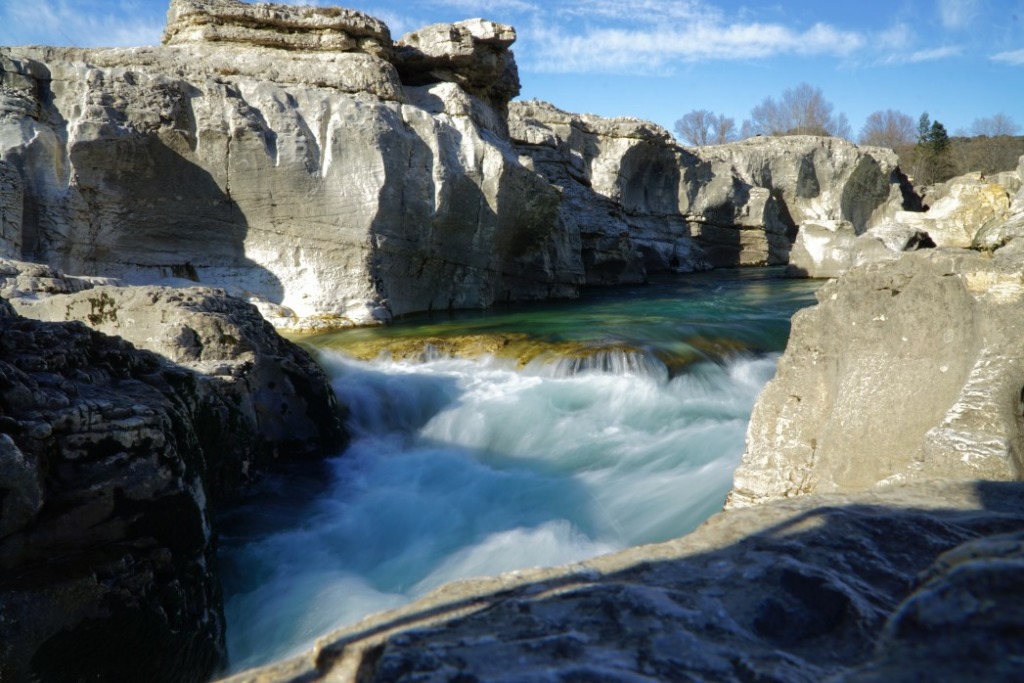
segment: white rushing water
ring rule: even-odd
[[[359,363],[325,351],[322,357],[342,403],[350,407],[351,448],[315,474],[283,485],[282,498],[304,498],[302,510],[276,513],[273,503],[253,504],[246,514],[250,526],[261,514],[268,532],[226,531],[224,536],[229,656],[236,671],[298,651],[329,630],[353,622],[369,613],[401,605],[448,581],[526,567],[567,563],[637,544],[667,539],[690,531],[722,505],[743,448],[744,433],[756,395],[773,373],[777,356],[736,358],[722,363],[700,363],[672,380],[658,362],[624,354],[574,369],[572,363],[516,370],[508,361],[436,359],[425,363],[387,362]]]

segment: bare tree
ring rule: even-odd
[[[899,151],[902,148],[914,143],[917,135],[916,127],[912,117],[904,113],[890,109],[883,111],[877,111],[869,115],[860,133],[859,140],[860,144],[885,147]]]
[[[972,131],[973,135],[990,137],[1009,136],[1016,135],[1020,128],[1012,118],[1002,113],[999,113],[991,117],[976,119],[972,125]]]
[[[989,117],[976,119],[971,126],[975,139],[972,145],[972,152],[967,165],[970,170],[988,173],[1009,170],[1016,166],[1019,151],[1009,138],[1021,129],[1012,118],[1002,113]]]
[[[820,89],[804,83],[795,87],[784,90],[778,101],[769,96],[751,110],[751,119],[744,122],[743,131],[749,134],[778,135],[793,135],[806,134],[851,137],[851,130],[845,114],[833,115],[833,105],[825,99]]]
[[[721,115],[717,115],[710,111],[701,109],[692,111],[675,122],[675,130],[683,142],[695,146],[703,146],[711,144],[722,144],[735,139],[735,120]]]
[[[724,144],[738,139],[738,134],[735,119],[720,115],[718,118],[717,127],[714,138],[714,144]]]

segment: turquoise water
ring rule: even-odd
[[[229,653],[233,670],[255,666],[303,649],[327,630],[352,623],[370,613],[404,604],[449,581],[526,567],[560,564],[689,532],[721,507],[742,450],[746,426],[756,395],[770,377],[787,338],[791,313],[813,302],[814,282],[778,279],[772,271],[744,271],[682,276],[648,286],[598,291],[576,302],[452,315],[411,317],[387,328],[351,330],[310,339],[349,413],[352,446],[337,458],[276,474],[250,501],[223,515],[220,553],[225,590]],[[352,361],[340,348],[366,340],[522,333],[538,343],[601,348],[596,354],[542,355],[524,366],[511,358],[447,358],[428,352],[418,361]]]

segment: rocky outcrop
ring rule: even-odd
[[[675,145],[667,131],[645,121],[570,114],[543,102],[515,102],[510,109],[510,133],[519,151],[530,158],[534,168],[562,191],[561,228],[579,241],[587,284],[642,281],[649,273],[692,270],[714,266],[786,264],[800,224],[805,221],[849,221],[857,235],[913,203],[904,198],[905,183],[891,151],[859,147],[840,139],[809,137],[763,138],[690,152]]]
[[[923,680],[984,671],[990,680],[1012,680],[1022,645],[1011,634],[1020,625],[1020,598],[1013,579],[1023,558],[1019,536],[998,536],[1019,530],[1024,522],[1022,484],[946,484],[853,495],[810,496],[717,515],[691,535],[661,544],[640,547],[562,568],[525,570],[494,578],[456,582],[405,608],[372,617],[321,639],[312,651],[290,661],[231,677],[232,682],[520,680],[720,681]]]
[[[405,35],[396,43],[395,62],[404,83],[412,85],[425,85],[442,82],[456,83],[466,93],[480,98],[500,113],[502,122],[507,118],[507,103],[521,91],[516,63],[509,49],[516,39],[516,32],[512,27],[481,19],[472,19],[452,24],[435,24]]]
[[[340,451],[345,444],[340,423],[341,413],[324,372],[305,352],[279,336],[252,305],[227,296],[223,291],[208,288],[122,287],[94,283],[66,276],[39,265],[0,261],[0,295],[9,296],[15,309],[24,317],[51,322],[80,321],[105,334],[118,337],[192,371],[213,404],[232,407],[229,412],[219,407],[209,411],[211,422],[198,425],[217,441],[209,444],[219,455],[207,467],[207,484],[218,490],[235,491],[277,459],[312,457]],[[16,266],[22,267],[19,277],[1,277]],[[19,284],[21,289],[3,285],[4,281]],[[26,285],[40,288],[35,292],[26,291]]]
[[[566,113],[548,104],[535,102],[512,102],[510,110],[510,133],[519,152],[529,159],[528,163],[560,191],[559,217],[560,231],[566,237],[569,250],[579,255],[574,275],[592,286],[644,281],[649,272],[674,270],[684,272],[708,267],[690,234],[679,205],[681,150],[673,145],[669,133],[651,123],[634,119],[611,119]]]
[[[387,59],[392,49],[390,31],[383,22],[363,13],[339,7],[292,6],[263,3],[249,3],[238,0],[171,0],[163,42],[169,45],[196,43],[227,43],[305,51],[362,52]]]
[[[12,680],[144,679],[200,681],[217,669],[224,655],[220,592],[213,572],[213,545],[207,501],[213,494],[203,484],[204,458],[215,453],[191,425],[204,403],[192,377],[123,342],[95,332],[78,323],[47,324],[16,317],[0,318],[0,500],[3,506],[0,529],[0,669]]]
[[[1024,447],[1021,394],[1024,383],[1024,354],[1019,343],[1024,312],[1024,281],[1016,260],[992,259],[966,251],[929,250],[906,255],[894,263],[851,270],[840,280],[826,284],[818,293],[818,305],[795,315],[790,340],[776,375],[760,395],[752,415],[745,451],[727,505],[732,507],[813,492],[854,491],[889,483],[934,479],[1016,479],[1020,476]]]
[[[521,163],[502,133],[505,123],[496,106],[513,89],[507,77],[513,72],[506,28],[481,22],[466,24],[476,56],[482,50],[504,65],[487,71],[467,70],[455,55],[429,53],[427,80],[448,78],[489,93],[488,103],[447,82],[403,86],[390,51],[382,48],[387,29],[358,13],[219,0],[173,3],[165,46],[124,50],[0,49],[4,104],[0,122],[0,160],[19,172],[23,212],[19,249],[8,239],[5,254],[55,266],[66,272],[119,278],[128,283],[150,283],[172,277],[217,286],[254,301],[277,325],[298,327],[363,323],[430,308],[477,307],[504,300],[572,296],[578,284],[557,230],[557,193]]]
[[[936,246],[928,234],[920,230],[895,222],[883,223],[858,235],[853,224],[847,221],[806,221],[801,225],[789,256],[788,272],[792,275],[801,277],[822,278],[838,277],[853,267],[896,260],[904,253],[922,248],[932,248]]]
[[[701,148],[701,158],[710,163],[729,164],[740,178],[751,186],[769,190],[778,203],[783,222],[790,226],[798,226],[807,221],[848,221],[858,235],[881,223],[899,210],[916,208],[910,189],[899,170],[897,157],[892,150],[878,147],[859,147],[841,138],[810,136],[758,137],[733,143]]]
[[[904,225],[927,233],[937,246],[966,248],[971,246],[979,230],[1004,224],[1009,217],[1012,191],[1002,184],[986,178],[976,172],[951,179],[943,187],[933,191],[929,208],[924,212],[900,212],[895,219]]]
[[[14,303],[30,316],[73,322],[42,322],[20,317],[9,302],[0,298],[0,614],[0,671],[13,680],[123,680],[206,681],[224,662],[224,639],[221,595],[214,560],[215,538],[211,523],[214,506],[234,495],[273,461],[337,453],[344,443],[338,407],[326,378],[305,352],[279,338],[253,307],[212,290],[96,286],[33,266],[14,277],[10,272],[17,264],[5,263],[0,267],[19,294]],[[126,337],[161,354],[136,349]]]

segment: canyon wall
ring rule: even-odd
[[[431,26],[393,41],[384,23],[353,10],[217,1],[173,0],[163,46],[124,49],[0,48],[0,256],[43,263],[77,275],[117,278],[123,284],[201,284],[222,287],[253,302],[278,327],[300,329],[378,322],[420,310],[485,307],[502,301],[574,297],[581,286],[641,282],[652,274],[725,266],[787,263],[800,220],[846,220],[862,231],[891,211],[900,187],[891,153],[826,138],[764,139],[700,150],[683,150],[664,129],[642,121],[570,114],[540,102],[509,102],[519,91],[512,28],[482,20]]]

